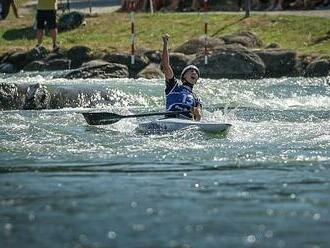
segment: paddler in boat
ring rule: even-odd
[[[200,99],[193,93],[193,87],[197,82],[200,76],[200,71],[196,66],[192,65],[188,65],[183,69],[180,77],[181,83],[174,77],[173,71],[170,65],[168,47],[169,34],[162,35],[163,42],[162,63],[163,71],[165,75],[166,89],[165,87],[166,101],[166,111],[188,111],[187,114],[181,114],[178,116],[166,116],[171,118],[175,117],[184,118],[200,121],[202,117],[202,107]]]

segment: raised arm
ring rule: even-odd
[[[167,34],[166,34],[162,36],[163,42],[162,62],[163,67],[163,71],[165,75],[166,80],[173,78],[174,74],[172,69],[170,65],[169,59],[168,44],[169,35]]]

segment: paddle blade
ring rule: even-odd
[[[128,115],[121,115],[109,112],[81,112],[89,125],[104,125],[111,124],[115,123],[124,118],[146,117],[148,116],[165,115],[172,114],[176,115],[189,113],[189,111],[168,111],[166,112],[161,112],[147,113]]]
[[[88,112],[86,113],[82,113],[86,121],[89,125],[103,125],[112,124],[117,122],[122,119],[122,116],[114,113],[104,112]]]

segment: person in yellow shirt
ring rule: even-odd
[[[36,18],[37,22],[37,47],[42,45],[43,38],[46,26],[49,29],[53,44],[53,51],[55,52],[59,50],[59,45],[57,41],[57,25],[56,18],[57,4],[57,0],[38,0],[37,10],[37,14]]]

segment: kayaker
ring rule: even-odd
[[[191,111],[186,114],[180,114],[179,118],[186,118],[195,120],[199,121],[202,117],[202,107],[200,99],[193,93],[193,87],[197,82],[200,76],[200,71],[196,66],[192,65],[188,65],[182,70],[180,78],[182,83],[180,83],[174,76],[174,74],[170,64],[169,57],[168,46],[169,34],[162,35],[163,42],[162,63],[163,71],[165,75],[166,89],[165,87],[166,101],[166,111]],[[166,116],[169,117],[174,117],[172,116]]]

